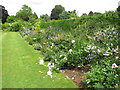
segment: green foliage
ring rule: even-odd
[[[119,67],[117,68],[112,68],[112,62],[111,64],[109,59],[104,59],[106,60],[102,60],[101,62],[102,63],[98,65],[94,65],[89,72],[85,73],[86,77],[85,75],[85,80],[84,81],[88,86],[90,88],[120,88],[120,77],[119,79],[120,75],[120,68]]]
[[[79,25],[80,21],[79,19],[68,19],[64,20],[54,20],[46,22],[41,22],[41,26],[40,24],[41,28],[52,28],[50,29],[55,28],[59,28],[63,30],[68,31],[74,29]]]
[[[102,88],[107,87],[105,88],[109,87],[113,88],[119,86],[118,83],[117,77],[113,80],[117,80],[112,85],[112,80],[110,79],[108,80],[105,76],[113,78],[113,74],[107,75],[108,74],[107,70],[115,74],[116,72],[117,74],[120,72],[114,70],[110,68],[111,63],[115,63],[119,64],[119,55],[118,46],[119,48],[118,41],[119,34],[118,30],[119,26],[118,27],[119,18],[117,12],[112,11],[108,11],[103,14],[99,14],[91,16],[80,16],[82,17],[76,19],[72,19],[54,20],[45,22],[42,18],[38,19],[34,24],[27,22],[19,21],[12,23],[7,23],[3,25],[4,30],[8,29],[12,31],[18,30],[22,31],[20,33],[23,37],[23,38],[29,42],[29,44],[33,46],[35,50],[40,50],[44,57],[43,59],[46,61],[49,61],[55,65],[54,68],[59,69],[67,68],[71,68],[80,66],[80,67],[88,65],[93,66],[95,65],[95,67],[91,67],[90,76],[91,74],[91,76],[86,78],[86,80],[91,79],[93,80],[90,82],[92,82],[93,83],[88,83],[88,86],[91,87],[96,88],[100,87]],[[93,73],[92,75],[92,70],[99,72],[101,72],[97,75]],[[104,72],[104,68],[106,74],[100,74]],[[108,84],[106,80],[110,82]],[[98,68],[97,70],[93,68]],[[93,74],[93,79],[91,78]],[[101,81],[100,82],[100,83],[97,82]],[[97,78],[100,77],[102,78]]]
[[[20,19],[16,18],[16,16],[8,16],[7,19],[7,23],[12,23]]]
[[[34,12],[33,14],[29,16],[29,22],[33,24],[35,24],[38,18],[37,14]]]
[[[2,21],[0,21],[0,31],[2,31]]]
[[[89,28],[92,32],[91,28],[92,29],[92,26],[94,29],[95,25],[97,28],[98,24],[99,24],[101,28],[107,26],[107,24],[116,24],[118,21],[118,16],[116,12],[110,11],[112,12],[108,11],[110,12],[106,12],[105,14],[95,15],[91,17],[92,16],[83,16],[79,18],[75,19],[60,20],[54,20],[46,22],[41,22],[41,28],[58,28],[58,27],[63,30],[67,31],[77,28],[81,23],[82,27],[84,24],[85,28],[86,26],[85,27],[86,23],[89,23],[89,26],[87,27],[91,27]],[[105,23],[102,22],[107,22]],[[112,22],[117,22],[115,23]]]
[[[69,13],[77,15],[77,14],[76,10],[72,10],[74,11],[68,11]]]
[[[44,14],[39,17],[45,20],[43,21],[49,21],[50,20],[50,16],[47,15],[49,14]]]
[[[68,19],[72,16],[71,15],[69,12],[65,11],[63,12],[59,15],[60,19]]]
[[[20,18],[26,21],[30,20],[29,19],[29,16],[32,15],[32,10],[29,6],[25,5],[23,5],[21,10],[20,10],[16,13],[16,17]]]
[[[88,16],[86,15],[88,14],[84,13],[80,16]]]
[[[57,19],[61,18],[59,16],[64,10],[65,12],[65,8],[64,7],[60,5],[57,5],[52,9],[51,14],[51,19],[59,20]]]
[[[31,23],[35,21],[34,20],[38,18],[37,14],[36,13],[32,13],[32,9],[28,6],[27,5],[23,5],[22,8],[23,9],[21,9],[16,13],[16,17],[19,18],[20,18],[26,21],[30,21]]]
[[[116,27],[117,23],[111,23],[108,18],[104,17],[104,15],[96,15],[98,16],[89,17],[91,16],[86,17],[82,17],[79,19],[75,19],[59,20],[55,21],[43,22],[40,23],[40,27],[45,28],[47,29],[42,31],[36,30],[40,33],[31,36],[29,33],[29,36],[28,34],[26,40],[27,38],[28,42],[36,48],[34,49],[40,50],[44,55],[44,60],[50,61],[55,63],[57,69],[58,68],[70,68],[80,66],[82,66],[95,63],[98,64],[99,64],[101,59],[108,56],[116,59],[118,55],[118,44],[117,46],[118,38],[118,34],[117,29]],[[39,26],[39,23],[36,23],[36,28],[37,26],[40,30]],[[111,18],[113,17],[111,16],[110,16]],[[74,41],[74,43],[71,42]]]
[[[12,23],[8,23],[2,24],[2,30],[5,31],[9,31],[16,32],[20,31],[31,30],[32,28],[32,27],[31,23],[25,21],[19,20],[17,21]]]
[[[100,15],[102,13],[98,12],[94,12],[94,15]]]
[[[117,9],[119,17],[120,17],[120,5]]]
[[[15,22],[10,24],[8,23],[4,24],[2,28],[3,28],[4,31],[11,31],[16,32],[20,30],[21,28],[21,23],[17,22]]]

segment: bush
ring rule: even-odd
[[[117,61],[116,57],[118,57],[118,44],[117,46],[118,38],[117,23],[111,24],[111,22],[102,15],[96,15],[98,16],[89,17],[91,16],[86,17],[82,17],[79,19],[58,20],[54,21],[44,22],[37,22],[34,27],[37,32],[35,35],[30,34],[32,33],[26,34],[24,34],[27,41],[29,42],[29,44],[33,45],[35,49],[40,50],[44,55],[44,60],[50,61],[54,63],[56,68],[71,68],[79,66],[84,66],[88,64],[92,64],[91,65],[95,63],[98,64],[102,61],[99,60],[102,59],[105,57],[111,56]],[[40,27],[45,28],[44,30],[39,28]],[[75,41],[73,44],[72,41]]]
[[[86,83],[89,88],[120,88],[120,77],[119,79],[120,75],[120,68],[119,67],[115,68],[112,68],[112,64],[110,62],[112,61],[108,60],[105,60],[101,61],[101,64],[93,66],[89,72],[85,73],[85,78],[84,82]]]

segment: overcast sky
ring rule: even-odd
[[[78,15],[82,15],[82,13],[87,13],[87,14],[91,11],[95,12],[99,12],[104,13],[106,11],[112,10],[115,11],[118,6],[118,4],[119,0],[0,0],[0,5],[6,6],[5,7],[8,11],[9,15],[15,15],[17,11],[18,12],[21,8],[23,4],[25,4],[32,8],[33,12],[36,12],[38,16],[43,15],[41,14],[46,14],[50,15],[51,11],[54,7],[56,5],[62,5],[65,9],[66,11],[70,11],[74,10],[74,9],[78,11]]]

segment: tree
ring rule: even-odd
[[[2,23],[5,23],[7,18],[9,15],[8,16],[8,11],[6,10],[4,6],[0,5],[0,21],[1,19]]]
[[[8,16],[6,20],[8,23],[12,23],[18,20],[20,20],[15,16]]]
[[[33,18],[38,19],[38,17],[36,13],[34,12],[32,15]]]
[[[91,10],[88,15],[89,16],[93,16],[93,12]]]
[[[37,18],[38,20],[38,17],[36,13],[34,11],[34,13],[27,17],[29,17],[29,21],[28,19],[29,22],[34,24],[36,21]]]
[[[69,12],[65,11],[64,11],[59,15],[60,19],[67,19],[71,18],[71,14]]]
[[[50,16],[48,14],[44,14],[39,17],[45,20],[45,21],[49,21],[50,20]]]
[[[76,10],[72,10],[74,11],[67,11],[70,13],[77,15],[77,14]]]
[[[102,13],[98,12],[94,12],[94,15],[100,15]]]
[[[21,9],[16,13],[16,17],[20,18],[26,21],[28,21],[30,16],[32,15],[32,10],[29,6],[25,5],[23,5],[22,8],[23,9]]]
[[[120,18],[120,6],[118,6],[117,11]]]
[[[64,7],[60,5],[57,5],[52,9],[51,14],[51,21],[53,19],[57,20],[61,18],[59,16],[64,10],[65,12],[65,8]]]
[[[83,13],[82,16],[87,16],[87,14],[85,13]]]

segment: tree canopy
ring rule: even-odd
[[[59,15],[60,19],[67,19],[71,18],[71,14],[69,12],[65,11],[63,12]]]
[[[40,15],[40,19],[41,18],[45,21],[49,21],[50,20],[50,16],[47,14],[42,14],[44,15]]]
[[[64,7],[60,5],[57,5],[52,9],[51,14],[51,21],[53,19],[57,20],[61,18],[60,17],[59,15],[64,11],[65,11],[65,8]]]
[[[117,9],[118,13],[119,17],[120,17],[120,7],[119,5]]]
[[[0,21],[1,19],[2,23],[5,23],[7,18],[9,15],[8,16],[8,11],[6,10],[4,6],[0,5]]]
[[[32,13],[32,9],[28,6],[27,5],[23,5],[21,9],[16,13],[16,17],[20,18],[26,21],[30,20],[32,18],[38,18],[36,14],[37,13]]]

